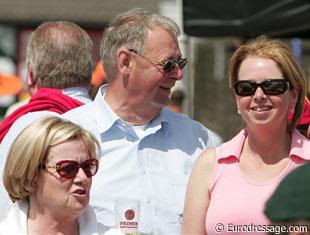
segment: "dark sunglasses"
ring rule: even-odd
[[[187,58],[171,59],[167,60],[163,62],[160,62],[153,59],[147,57],[137,51],[138,50],[133,49],[129,49],[129,51],[134,53],[140,56],[148,61],[152,64],[161,66],[163,67],[163,71],[166,73],[173,72],[171,71],[175,70],[176,65],[178,65],[181,70],[184,68],[187,63]]]
[[[76,162],[78,161],[70,160],[64,160],[57,162],[55,166],[50,166],[46,165],[42,166],[47,169],[56,169],[57,173],[62,177],[69,179],[74,178],[77,174],[80,168],[82,168],[88,178],[92,177],[96,174],[98,169],[99,163],[97,159],[92,158],[85,161],[81,163]]]
[[[277,95],[285,93],[288,89],[290,85],[288,80],[283,79],[269,79],[257,84],[255,81],[249,80],[245,80],[237,81],[234,86],[235,93],[239,96],[251,96],[255,94],[257,88],[260,87],[266,95]]]

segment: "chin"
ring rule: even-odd
[[[83,204],[82,206],[82,204],[78,205],[76,205],[70,208],[73,213],[74,214],[78,216],[80,216],[86,209],[88,205],[88,202],[87,204]]]
[[[87,207],[89,203],[89,202],[88,198],[87,200],[75,200],[71,201],[70,206],[69,204],[70,209],[76,212],[77,213],[82,213]]]
[[[252,120],[250,125],[253,126],[257,127],[258,128],[267,128],[269,129],[274,126],[274,122],[273,122],[270,120],[254,120],[254,121]]]

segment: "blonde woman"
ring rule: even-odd
[[[3,179],[4,185],[10,197],[14,204],[5,221],[0,224],[0,234],[19,234],[23,235],[44,234],[96,235],[103,234],[105,227],[97,223],[96,217],[92,209],[88,206],[92,181],[92,177],[97,173],[98,167],[98,161],[96,158],[99,150],[99,146],[96,140],[91,134],[72,123],[56,117],[47,117],[34,122],[22,131],[11,146],[5,167]]]

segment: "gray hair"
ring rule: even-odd
[[[110,23],[109,28],[105,32],[102,39],[100,49],[100,53],[107,76],[109,80],[113,79],[116,73],[116,57],[118,49],[122,47],[126,47],[130,49],[134,49],[138,51],[143,51],[144,47],[145,40],[148,34],[148,30],[153,29],[156,27],[160,27],[170,33],[173,37],[177,38],[180,34],[180,30],[178,26],[171,18],[163,16],[158,14],[152,13],[140,8],[135,8],[127,12],[123,13],[116,16]]]
[[[92,55],[93,43],[86,31],[81,28],[77,25],[73,23],[65,21],[57,21],[55,22],[49,21],[42,24],[32,32],[27,46],[26,59],[26,66],[32,65],[33,77],[38,83],[38,87],[61,88],[66,88],[74,86],[86,86],[90,85],[93,66],[93,59]]]

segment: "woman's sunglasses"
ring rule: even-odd
[[[62,177],[69,179],[74,178],[77,174],[80,168],[82,168],[88,178],[92,177],[96,174],[98,169],[99,163],[97,159],[92,158],[85,161],[81,163],[76,162],[78,161],[68,160],[64,160],[57,162],[55,166],[44,165],[44,168],[49,169],[56,169],[56,172]]]
[[[235,93],[239,96],[251,96],[255,94],[257,88],[260,87],[266,95],[277,95],[285,93],[289,88],[290,85],[288,80],[283,79],[269,79],[257,84],[255,81],[249,80],[245,80],[237,81],[234,86]]]
[[[129,51],[134,53],[140,56],[151,63],[152,64],[156,67],[155,65],[158,65],[163,67],[163,71],[166,73],[169,73],[175,70],[176,65],[178,65],[181,70],[184,68],[187,63],[187,58],[171,59],[167,60],[163,62],[160,62],[156,60],[149,58],[138,52],[137,50],[133,49],[129,49]]]

